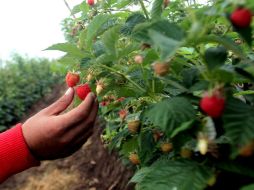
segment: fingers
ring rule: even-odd
[[[96,100],[93,105],[90,113],[88,117],[83,119],[83,121],[76,126],[74,126],[71,128],[69,128],[69,138],[72,139],[77,139],[81,138],[86,135],[89,131],[89,130],[93,130],[93,128],[96,118],[98,110],[98,101]]]
[[[84,101],[77,107],[69,112],[64,114],[61,116],[64,121],[70,126],[74,124],[80,123],[81,121],[86,120],[87,117],[89,116],[93,109],[93,106],[96,100],[94,99],[96,98],[94,94],[95,93],[89,93]]]
[[[88,117],[86,117],[78,123],[71,125],[68,122],[68,126],[65,127],[63,131],[65,132],[63,133],[65,134],[61,135],[64,140],[64,141],[71,142],[75,143],[73,142],[81,141],[78,139],[87,139],[86,137],[91,135],[92,130],[93,132],[93,127],[96,119],[98,108],[98,101],[96,100],[93,104],[91,111]],[[65,123],[66,125],[66,122]]]
[[[54,103],[45,109],[43,110],[46,114],[53,115],[57,115],[64,111],[71,103],[73,99],[74,95],[74,90],[73,88],[69,88],[63,96]]]

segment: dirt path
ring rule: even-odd
[[[67,158],[54,161],[46,161],[42,163],[40,167],[30,169],[12,177],[0,186],[0,190],[132,190],[133,187],[127,185],[129,179],[132,175],[132,172],[124,167],[121,162],[114,153],[110,154],[104,147],[100,140],[100,133],[102,128],[98,121],[94,129],[94,133],[80,150],[73,155]],[[32,107],[24,120],[50,104],[60,97],[65,90],[65,86],[57,86],[51,93]]]

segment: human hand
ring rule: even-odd
[[[98,110],[98,101],[93,93],[89,93],[84,101],[77,107],[67,113],[60,114],[71,104],[74,96],[74,88],[69,88],[65,94],[57,101],[48,107],[44,109],[29,119],[23,124],[22,128],[24,137],[31,151],[37,159],[42,160],[49,160],[66,157],[70,155],[79,149],[86,141],[92,133]]]

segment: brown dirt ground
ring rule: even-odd
[[[132,171],[123,166],[115,153],[110,154],[108,150],[106,150],[100,140],[100,136],[102,128],[98,121],[94,128],[94,133],[82,148],[70,157],[53,161],[43,161],[40,167],[32,168],[8,179],[7,181],[0,185],[0,190],[132,190],[134,189],[132,185],[127,185],[129,180],[132,175]],[[63,85],[59,85],[54,88],[52,92],[34,105],[23,120],[24,121],[32,115],[36,113],[40,110],[46,107],[60,97],[67,88]]]

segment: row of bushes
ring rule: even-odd
[[[52,71],[52,64],[54,67],[57,63],[50,61],[46,59],[34,59],[15,55],[11,60],[6,62],[3,68],[0,69],[0,131],[2,131],[19,121],[29,107],[37,101],[44,95],[51,90],[56,83],[60,81],[60,75],[56,72]]]

